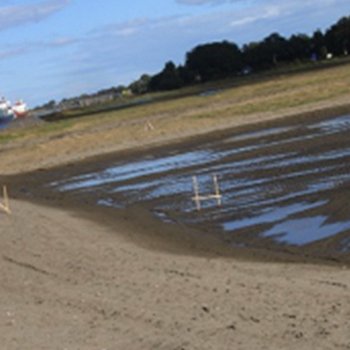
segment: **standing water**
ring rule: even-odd
[[[219,233],[233,244],[259,246],[259,242],[271,242],[277,245],[303,246],[331,238],[339,237],[332,249],[343,253],[349,251],[350,213],[346,206],[350,190],[350,137],[350,115],[300,125],[278,126],[241,134],[235,133],[223,139],[203,143],[185,151],[177,150],[151,153],[123,161],[112,162],[102,170],[82,174],[52,183],[52,188],[78,196],[82,193],[95,193],[98,205],[118,208],[140,203],[151,208],[152,212],[162,220],[169,222],[179,221],[184,224],[200,227]],[[201,211],[197,211],[193,198],[192,176],[197,176],[200,194],[205,195],[213,192],[212,174],[217,175],[222,196],[222,206],[217,206],[217,200],[208,200],[201,202]]]

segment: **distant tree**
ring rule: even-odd
[[[243,55],[243,60],[245,65],[251,67],[252,69],[257,70],[261,69],[260,51],[259,48],[260,44],[257,42],[252,42],[244,45],[242,49]]]
[[[341,18],[338,22],[329,28],[326,32],[325,37],[325,41],[328,48],[331,53],[335,55],[342,55],[350,53],[350,16]]]
[[[196,82],[196,77],[197,77],[196,73],[186,68],[185,66],[181,65],[177,68],[180,78],[185,86],[193,83]]]
[[[281,62],[288,60],[288,43],[286,39],[277,33],[273,33],[264,39],[262,43],[262,47],[261,49],[265,51],[265,55],[270,59],[273,65],[277,65],[280,61]]]
[[[151,80],[151,76],[146,74],[143,74],[139,79],[133,82],[129,85],[129,89],[131,90],[133,94],[142,94],[146,93],[149,89],[149,84]]]
[[[90,95],[91,96],[95,95],[98,96],[102,95],[111,94],[117,95],[126,87],[122,86],[117,86],[119,87],[111,87],[106,89],[102,89],[97,92],[97,93]]]
[[[51,109],[52,109],[56,107],[56,102],[55,100],[51,100],[47,102],[40,106],[39,106],[35,108]]]
[[[149,84],[150,90],[156,91],[167,90],[171,90],[179,88],[183,86],[184,82],[181,76],[179,71],[173,62],[169,60],[165,65],[163,70],[159,73],[151,77]]]
[[[216,42],[197,46],[186,55],[186,60],[185,67],[187,71],[192,73],[194,77],[199,76],[202,81],[206,81],[220,78],[224,78],[228,76],[232,76],[238,73],[243,67],[242,53],[236,44],[226,41],[221,42]]]
[[[326,58],[327,53],[327,49],[326,44],[325,37],[321,30],[320,31],[319,29],[315,31],[311,39],[311,47],[314,54],[316,54],[316,55],[318,59],[322,59]]]
[[[126,86],[124,85],[118,85],[115,89],[116,93],[120,93],[126,89]]]
[[[260,42],[256,42],[248,44],[243,47],[243,54],[244,60],[247,65],[251,67],[255,70],[260,70],[269,69],[276,66],[281,62],[289,61],[290,57],[290,52],[288,49],[288,41],[277,33],[273,33]]]
[[[311,57],[312,51],[311,38],[308,36],[304,34],[300,34],[296,35],[292,35],[288,41],[288,61],[303,60],[308,59]]]

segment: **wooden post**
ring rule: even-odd
[[[155,129],[151,122],[149,121],[147,121],[145,126],[145,130],[149,131],[153,131]]]
[[[220,193],[220,190],[217,177],[216,175],[213,175],[213,179],[215,194],[217,201],[218,206],[221,206],[222,202],[222,197]]]
[[[193,186],[195,197],[194,195],[193,199],[196,203],[197,210],[200,211],[201,209],[200,199],[199,194],[199,188],[197,178],[198,177],[194,176],[192,178],[193,182]]]
[[[6,186],[3,186],[3,203],[0,202],[0,210],[4,211],[6,214],[10,215],[11,213],[10,207],[9,204],[9,199],[8,195],[7,188]]]

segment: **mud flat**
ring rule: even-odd
[[[8,180],[18,198],[25,198],[49,205],[70,208],[104,223],[108,222],[112,227],[123,216],[141,223],[137,229],[141,243],[145,236],[154,240],[163,249],[183,249],[181,242],[187,239],[193,240],[192,245],[209,249],[216,245],[215,253],[248,256],[273,261],[300,261],[348,264],[350,260],[350,210],[348,202],[350,183],[350,144],[348,136],[350,128],[350,114],[329,117],[325,112],[307,116],[300,116],[216,132],[177,144],[109,155],[63,166],[12,177]],[[193,201],[192,175],[197,176],[202,194],[213,193],[212,174],[218,175],[223,204],[218,207],[215,201],[202,202],[202,210],[198,212]]]

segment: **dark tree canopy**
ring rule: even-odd
[[[197,46],[191,52],[187,53],[185,66],[187,70],[191,71],[194,75],[199,76],[201,80],[206,81],[231,76],[238,73],[242,69],[243,65],[242,55],[240,50],[236,44],[225,41],[220,43],[218,42]]]
[[[129,85],[130,90],[134,93],[137,94],[142,94],[147,92],[148,90],[148,88],[151,78],[152,77],[146,74],[142,74],[140,78]]]
[[[318,31],[315,31],[311,40],[311,48],[314,54],[316,54],[317,58],[321,59],[325,58],[327,51],[325,39],[325,37],[321,30],[316,30]]]
[[[346,54],[350,52],[350,17],[343,17],[334,25],[330,27],[327,31],[325,35],[325,42],[330,52],[336,55],[341,55]]]
[[[297,34],[299,35],[292,35],[288,42],[288,60],[292,61],[299,60],[304,60],[310,58],[312,53],[311,44],[311,39],[307,35],[301,34]]]
[[[258,42],[249,43],[240,48],[234,43],[228,41],[216,42],[198,45],[186,54],[185,64],[177,67],[172,61],[166,63],[162,71],[149,79],[135,82],[132,90],[144,92],[146,83],[148,91],[167,90],[174,89],[201,81],[208,81],[236,76],[242,73],[248,73],[266,70],[296,62],[307,62],[321,60],[334,56],[341,56],[350,54],[350,17],[343,17],[324,33],[320,30],[316,30],[312,36],[301,34],[294,34],[289,38],[285,38],[277,33],[273,33]]]
[[[243,51],[245,64],[251,67],[256,70],[262,70],[271,68],[275,66],[281,62],[287,61],[290,57],[290,52],[288,49],[288,41],[277,33],[273,33],[260,42],[248,44],[243,47]]]
[[[182,86],[183,86],[183,81],[178,70],[175,65],[172,61],[168,61],[165,65],[164,69],[158,74],[152,77],[149,83],[149,88],[152,90],[171,90],[176,89]]]

